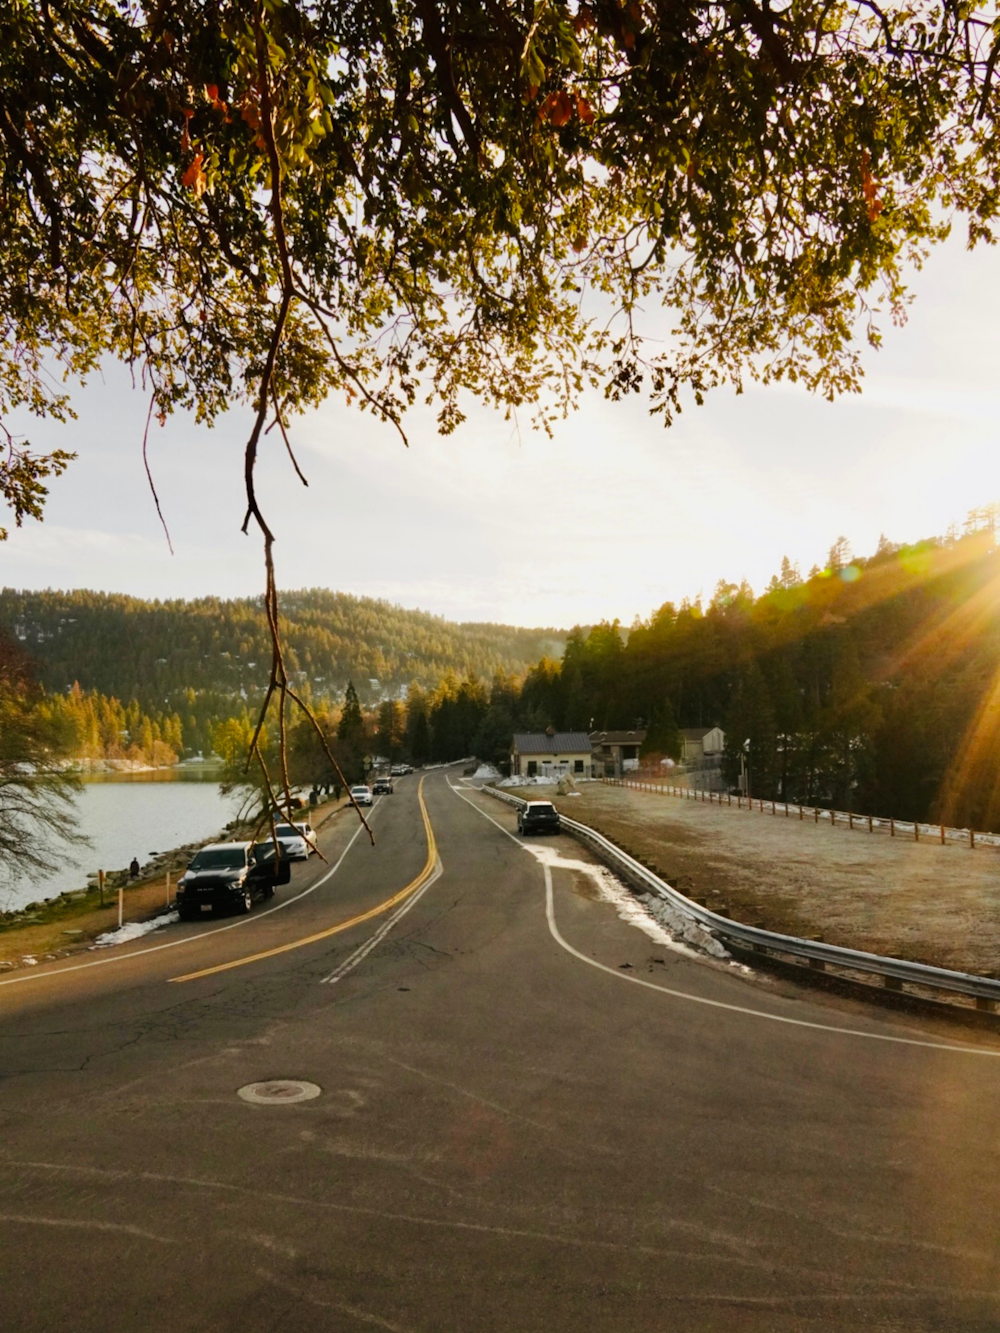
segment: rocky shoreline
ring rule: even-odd
[[[126,869],[105,873],[105,900],[102,907],[96,874],[88,876],[88,887],[62,893],[50,899],[26,904],[11,911],[0,911],[0,971],[33,966],[44,961],[52,961],[90,947],[94,939],[117,920],[118,888],[124,888],[124,921],[147,920],[169,910],[168,893],[197,850],[208,842],[247,839],[253,834],[255,825],[232,821],[214,838],[203,838],[150,857],[133,880]],[[344,807],[344,798],[301,811],[317,828]]]

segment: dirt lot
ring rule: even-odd
[[[773,930],[984,975],[1000,975],[1000,849],[914,842],[860,829],[837,828],[744,808],[702,804],[674,797],[595,784],[581,784],[580,796],[552,797],[562,812],[594,827],[653,868],[674,887],[714,908],[727,905],[731,917]],[[554,789],[534,788],[514,793],[531,799],[548,798]]]

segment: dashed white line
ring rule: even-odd
[[[322,979],[320,984],[336,984],[373,951],[399,920],[408,912],[443,873],[443,866],[438,858],[433,870],[423,885],[413,894],[380,926],[378,930],[343,963],[330,974]]]

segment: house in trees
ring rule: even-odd
[[[647,736],[646,729],[612,731],[596,731],[591,733],[589,738],[593,749],[594,776],[621,777],[626,773],[637,770],[639,766],[639,751]]]
[[[725,746],[725,732],[717,727],[681,728],[679,733],[681,745],[681,768],[677,775],[679,779],[686,773],[687,785],[692,789],[708,791],[722,791],[727,788],[722,771],[722,763]]]
[[[681,762],[687,765],[694,764],[708,758],[721,757],[725,748],[725,732],[718,726],[707,728],[680,728],[681,748]]]
[[[510,759],[512,776],[532,777],[549,776],[557,778],[567,775],[577,778],[588,778],[592,776],[592,747],[587,734],[582,732],[557,732],[551,727],[544,732],[532,733],[514,733]]]

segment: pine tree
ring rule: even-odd
[[[781,563],[780,580],[781,587],[785,589],[800,586],[803,580],[797,563],[793,564],[786,555],[782,559]]]
[[[416,717],[410,741],[410,751],[413,764],[417,767],[421,767],[428,761],[431,751],[431,739],[428,719],[426,713],[421,711]]]
[[[828,555],[827,568],[834,572],[842,570],[850,563],[852,558],[850,544],[846,536],[840,536],[831,547]]]
[[[337,739],[363,746],[365,738],[365,726],[358,696],[352,681],[349,681],[345,693],[344,702],[340,719],[337,729]]]
[[[645,741],[642,747],[642,754],[658,755],[678,760],[681,754],[680,735],[670,698],[665,698],[660,705],[653,710]]]

